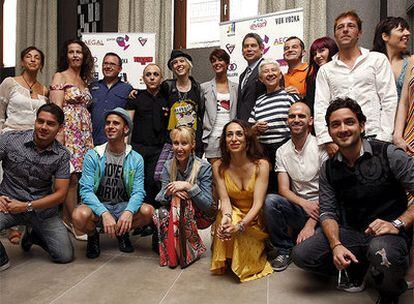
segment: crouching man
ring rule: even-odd
[[[129,230],[150,224],[153,207],[142,202],[145,195],[144,186],[144,166],[142,156],[132,150],[130,145],[125,144],[125,138],[132,128],[132,122],[127,111],[119,107],[105,113],[105,122],[104,131],[107,138],[107,143],[96,147],[87,153],[84,159],[82,177],[80,181],[80,195],[84,203],[73,212],[73,220],[76,228],[88,235],[87,249],[86,256],[90,258],[97,258],[100,254],[99,234],[95,227],[101,227],[105,233],[113,238],[117,237],[120,251],[125,252],[132,252],[134,249],[129,239]]]
[[[329,134],[340,150],[322,165],[319,178],[320,220],[323,231],[297,245],[293,250],[293,260],[297,266],[311,271],[330,273],[339,270],[342,278],[347,278],[342,282],[338,282],[338,288],[350,292],[362,291],[364,287],[364,278],[368,270],[372,277],[380,296],[377,303],[398,303],[398,297],[408,288],[404,278],[409,263],[408,252],[412,236],[411,228],[414,221],[414,205],[407,206],[406,190],[414,195],[414,162],[406,153],[393,145],[382,141],[363,139],[366,118],[357,102],[347,98],[334,100],[329,106],[325,117]]]
[[[60,107],[54,104],[48,104],[40,107],[37,111],[34,130],[20,131],[10,131],[0,136],[0,159],[4,173],[0,188],[0,231],[16,225],[27,225],[21,241],[23,251],[29,251],[33,244],[38,245],[48,252],[52,261],[59,263],[67,263],[73,260],[73,248],[66,229],[58,215],[57,206],[63,202],[67,194],[69,183],[69,152],[55,139],[64,122],[64,114]],[[8,257],[3,246],[0,241],[0,271],[7,269],[10,265]],[[51,189],[54,183],[54,190]]]

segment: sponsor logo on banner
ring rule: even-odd
[[[284,36],[286,37],[279,37],[275,38],[273,45],[283,45],[288,37]]]
[[[283,59],[277,59],[277,61],[281,67],[286,66],[287,66],[287,62]]]
[[[268,44],[270,39],[269,38],[266,34],[262,39],[264,44],[263,54],[265,54],[269,51],[270,47],[271,46],[267,46]]]
[[[153,57],[134,57],[134,62],[142,63],[141,64],[141,65],[145,65],[147,63],[153,62]]]
[[[93,62],[96,64],[98,60],[99,59],[95,56],[93,56]]]
[[[146,43],[148,39],[148,38],[139,37],[138,40],[140,42],[141,46],[144,46]]]
[[[128,59],[126,58],[122,58],[121,60],[122,64],[127,64],[128,63]]]
[[[227,33],[227,37],[234,36],[235,34],[235,26],[236,28],[235,22],[231,22],[233,23],[229,24],[226,32]]]
[[[88,46],[104,46],[104,44],[103,40],[95,39],[86,39],[88,40],[84,40],[84,43]]]
[[[259,18],[255,20],[254,20],[252,24],[250,25],[250,29],[253,30],[261,29],[262,28],[266,27],[267,23],[267,21],[265,19]]]
[[[118,46],[122,47],[124,51],[131,45],[127,42],[129,41],[129,36],[127,35],[123,36],[125,37],[121,36],[120,36],[116,38],[116,43],[117,41]]]
[[[228,67],[228,71],[235,71],[237,68],[237,64],[233,62],[229,64]]]
[[[226,48],[231,55],[233,51],[235,49],[235,45],[233,44],[226,44]]]

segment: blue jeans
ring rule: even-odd
[[[358,231],[340,228],[339,234],[341,243],[357,257],[359,264],[352,263],[347,270],[351,278],[361,281],[368,270],[373,277],[376,287],[380,294],[387,296],[398,296],[404,292],[407,288],[404,276],[408,267],[409,259],[408,254],[409,250],[407,238],[400,235],[385,235],[376,237],[368,236]],[[338,272],[334,266],[332,252],[327,239],[320,228],[315,235],[297,245],[293,250],[292,256],[295,264],[299,267],[309,271],[325,274],[337,274]]]
[[[17,214],[10,214],[0,213],[0,231],[16,225],[26,225],[31,227],[38,237],[43,240],[47,248],[45,248],[53,262],[60,263],[67,263],[73,260],[74,254],[74,250],[67,231],[62,221],[57,214],[53,214],[46,217],[40,216],[34,211],[30,212],[26,212]]]
[[[267,194],[264,205],[264,216],[265,222],[270,238],[271,244],[279,250],[279,254],[289,254],[296,242],[288,233],[288,226],[293,230],[293,236],[297,236],[304,226],[308,218],[308,217],[304,210],[299,206],[289,201],[285,198],[276,194]]]

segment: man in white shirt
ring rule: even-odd
[[[276,153],[276,166],[275,170],[278,174],[278,184],[279,194],[267,194],[264,206],[264,216],[272,245],[278,252],[276,258],[270,262],[275,271],[284,271],[291,261],[290,255],[295,243],[299,243],[313,235],[319,218],[319,171],[323,161],[327,159],[327,155],[323,147],[319,147],[314,136],[309,133],[313,123],[310,109],[304,102],[296,102],[290,107],[287,120],[292,138],[279,148]],[[296,241],[288,232],[288,227],[292,228]]]
[[[332,61],[322,66],[318,72],[316,80],[315,107],[315,128],[318,144],[324,144],[330,157],[334,155],[338,148],[329,136],[325,122],[325,113],[331,101],[337,98],[348,97],[357,101],[367,117],[365,136],[391,142],[394,125],[394,119],[398,100],[394,77],[388,60],[384,54],[370,51],[358,46],[358,41],[362,34],[361,20],[355,12],[349,11],[341,14],[336,18],[334,28],[334,35],[340,51],[333,57]]]

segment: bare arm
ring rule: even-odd
[[[300,197],[293,192],[290,188],[290,182],[289,175],[285,172],[278,172],[278,189],[280,194],[291,202],[303,208],[306,213],[312,218],[317,221],[319,217],[319,202],[314,202],[306,200]]]
[[[64,200],[68,191],[69,183],[69,179],[55,179],[55,185],[54,183],[55,190],[54,192],[39,199],[32,201],[32,205],[34,209],[39,209],[50,208],[63,203]],[[19,213],[27,211],[27,202],[22,202],[12,198],[8,198],[8,211],[12,213]]]
[[[64,95],[64,91],[60,89],[52,89],[49,94],[51,102],[55,103],[56,104],[60,107],[62,108],[63,107]],[[55,73],[52,80],[52,87],[54,86],[58,86],[64,83],[65,83],[65,79],[62,73],[57,72],[59,73]]]
[[[222,162],[220,160],[213,163],[213,174],[215,187],[220,201],[221,207],[221,212],[223,216],[226,214],[232,214],[232,209],[230,199],[228,195],[227,190],[225,186],[225,182],[223,176],[220,176],[219,171],[219,166]]]
[[[264,160],[259,160],[259,172],[255,182],[253,200],[253,204],[251,208],[248,212],[243,220],[245,226],[249,226],[249,225],[257,216],[262,208],[265,198],[267,189],[269,174],[269,163]]]

